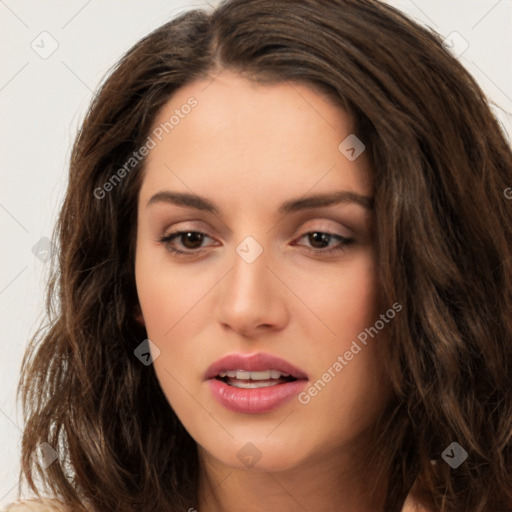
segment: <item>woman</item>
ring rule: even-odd
[[[477,84],[434,35],[385,4],[350,0],[293,2],[229,0],[212,12],[189,11],[144,38],[122,59],[95,98],[74,146],[67,193],[58,224],[59,264],[50,283],[48,301],[51,324],[36,336],[25,358],[20,386],[26,419],[21,472],[39,496],[33,477],[38,474],[60,508],[76,511],[273,510],[492,512],[512,510],[511,426],[512,422],[512,257],[512,208],[506,192],[512,184],[512,153]]]

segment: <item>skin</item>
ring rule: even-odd
[[[342,190],[372,197],[371,171],[365,152],[351,162],[337,148],[354,129],[352,119],[344,111],[305,85],[284,83],[260,85],[225,70],[214,80],[200,80],[179,89],[160,112],[153,126],[161,125],[192,96],[199,102],[149,153],[139,197],[135,274],[142,315],[148,336],[160,351],[153,368],[170,405],[198,445],[201,467],[199,502],[190,507],[201,512],[228,511],[257,511],[338,510],[362,512],[380,510],[382,495],[370,502],[356,464],[369,440],[366,431],[389,400],[390,390],[379,363],[384,334],[374,338],[305,406],[295,398],[275,410],[260,415],[231,412],[215,401],[203,376],[209,365],[226,354],[268,352],[284,359],[305,371],[313,384],[348,350],[358,334],[371,325],[392,305],[379,303],[376,270],[372,211],[352,202],[280,215],[276,211],[284,201],[308,195]],[[147,203],[152,196],[163,190],[192,193],[208,198],[221,210],[218,215],[165,202]],[[333,233],[355,240],[343,250],[332,254],[313,254],[314,241],[303,235],[309,232]],[[193,255],[184,257],[171,254],[159,238],[176,230],[205,232],[207,236],[194,246],[184,237],[174,239],[170,244]],[[252,236],[264,250],[253,263],[246,263],[235,250],[247,236]],[[249,442],[258,448],[262,458],[250,469],[236,455]],[[327,249],[339,246],[339,240],[332,238]]]

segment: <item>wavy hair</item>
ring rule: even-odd
[[[73,511],[137,511],[186,510],[196,502],[199,466],[196,445],[167,402],[151,366],[142,365],[133,350],[148,336],[137,320],[138,302],[134,276],[137,203],[145,162],[144,158],[101,200],[96,193],[142,145],[159,111],[180,87],[229,69],[259,83],[300,82],[329,97],[356,120],[358,137],[364,141],[373,169],[377,261],[382,296],[386,303],[400,302],[404,310],[389,326],[390,341],[384,363],[395,393],[375,428],[379,449],[372,453],[369,466],[383,468],[372,489],[386,485],[385,512],[399,511],[409,491],[427,510],[443,512],[512,511],[512,201],[506,198],[512,184],[512,152],[478,84],[442,44],[441,37],[386,4],[373,0],[227,0],[213,11],[189,10],[146,36],[123,56],[96,93],[72,149],[68,187],[53,236],[58,250],[48,284],[45,319],[31,339],[23,360],[18,395],[22,397],[24,420],[20,475],[40,497],[38,477],[44,489],[67,503]],[[455,470],[443,461],[442,452],[455,441],[468,452],[468,458]],[[31,455],[45,441],[60,454],[57,460],[44,469]]]

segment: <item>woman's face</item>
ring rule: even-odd
[[[389,396],[379,361],[379,327],[390,305],[379,305],[371,213],[368,201],[372,194],[371,175],[366,153],[353,137],[338,147],[354,131],[351,118],[319,94],[300,84],[259,85],[226,71],[213,80],[197,81],[179,90],[158,115],[148,142],[147,166],[139,196],[136,259],[136,282],[143,318],[153,349],[154,369],[165,396],[183,424],[210,459],[235,468],[255,467],[267,471],[283,470],[340,453],[352,445],[381,412]],[[185,254],[171,253],[174,248]]]

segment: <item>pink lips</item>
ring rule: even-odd
[[[263,353],[245,355],[239,354],[231,354],[220,359],[211,365],[203,376],[208,382],[211,391],[214,397],[221,405],[234,412],[255,414],[268,412],[277,408],[298,394],[303,388],[308,379],[307,374],[287,361],[272,355]],[[296,380],[283,382],[271,386],[251,389],[234,387],[217,378],[220,372],[237,370],[254,371],[264,371],[271,369],[288,374]]]
[[[214,362],[208,369],[205,374],[205,379],[209,379],[217,377],[220,371],[234,370],[257,371],[262,371],[270,369],[274,369],[288,374],[297,379],[307,379],[307,375],[301,370],[290,363],[282,359],[272,355],[263,353],[247,354],[249,355],[235,354],[230,354]]]

